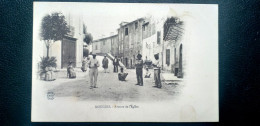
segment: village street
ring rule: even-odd
[[[144,78],[144,86],[134,85],[137,83],[135,71],[134,69],[127,69],[126,72],[130,74],[127,76],[126,81],[118,81],[118,74],[111,71],[108,73],[104,73],[101,67],[98,74],[98,80],[97,84],[98,88],[90,89],[90,87],[88,71],[85,73],[76,68],[77,74],[77,79],[70,79],[66,78],[66,72],[67,71],[63,70],[57,73],[57,80],[53,81],[45,81],[44,84],[48,92],[53,92],[55,95],[55,99],[65,97],[74,97],[79,100],[108,101],[152,101],[159,100],[174,99],[180,92],[182,85],[174,84],[163,84],[163,87],[160,89],[154,87],[153,76],[150,78]]]

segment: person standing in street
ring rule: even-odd
[[[155,54],[154,56],[156,60],[153,64],[154,69],[154,73],[155,87],[160,88],[162,87],[161,82],[160,76],[161,70],[161,66],[159,60],[159,54]]]
[[[118,71],[119,61],[116,55],[115,58],[113,61],[114,68],[114,72],[117,73]]]
[[[105,57],[107,56],[105,55],[102,61],[102,66],[104,69],[104,73],[107,73],[108,71],[107,72],[109,60]]]
[[[95,53],[91,54],[93,55],[93,58],[89,60],[88,64],[90,69],[89,72],[90,81],[91,87],[90,85],[91,90],[93,88],[97,88],[97,83],[98,71],[98,67],[100,66],[99,62],[96,58],[96,54]]]
[[[135,65],[136,69],[137,82],[136,86],[137,85],[143,86],[143,63],[144,65],[142,58],[141,60],[142,55],[140,53],[139,55],[138,53],[137,58]]]
[[[84,55],[82,62],[82,65],[81,70],[84,72],[88,71],[87,70],[87,59]]]

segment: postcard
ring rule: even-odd
[[[219,122],[218,75],[218,4],[184,4],[162,3],[122,3],[76,2],[33,2],[33,49],[32,72],[32,97],[31,122]]]

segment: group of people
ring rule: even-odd
[[[82,65],[81,70],[84,72],[88,71],[87,70],[88,67],[89,69],[90,85],[91,85],[90,88],[98,88],[97,85],[98,69],[99,65],[100,66],[99,62],[96,58],[96,54],[94,53],[92,54],[93,58],[90,59],[89,57],[84,57],[83,62],[82,60]],[[102,61],[102,66],[104,69],[104,73],[109,73],[108,67],[109,61],[106,55],[105,55]],[[121,71],[118,75],[120,81],[125,81],[125,79],[128,74],[123,72],[123,68],[120,69]],[[119,60],[116,56],[115,59],[113,61],[114,68],[114,72],[117,73],[118,71],[118,67],[120,66],[119,64]]]
[[[141,60],[142,56],[143,55],[139,54],[138,53],[137,58],[135,65],[136,69],[137,83],[136,85],[143,86],[143,69],[144,63],[142,59]],[[162,87],[161,82],[160,76],[161,70],[160,71],[161,66],[159,60],[159,54],[155,54],[154,56],[156,61],[152,64],[154,69],[154,75],[155,87],[160,88]],[[146,67],[146,73],[145,78],[150,78],[151,73],[149,71],[148,67]]]
[[[99,62],[96,58],[96,54],[94,53],[92,54],[93,58],[85,57],[84,58],[82,62],[82,65],[81,70],[84,72],[88,71],[87,70],[87,68],[89,68],[90,86],[90,88],[97,88],[97,87],[98,67],[100,66]],[[142,55],[138,53],[137,58],[135,63],[136,71],[137,83],[136,85],[142,86],[144,85],[143,80],[143,69],[145,65],[144,61],[142,59]],[[154,71],[154,75],[155,87],[160,88],[162,87],[161,82],[160,76],[161,70],[160,71],[161,66],[159,60],[159,56],[157,53],[154,57],[156,61],[152,64],[153,66]],[[113,72],[118,74],[118,80],[121,81],[125,81],[128,74],[124,72],[124,68],[120,66],[119,62],[121,60],[119,60],[116,55],[113,61],[113,65],[114,67]],[[69,78],[76,78],[76,73],[73,68],[72,66],[72,62],[70,62],[67,69]],[[106,55],[105,55],[102,61],[102,66],[104,69],[104,73],[109,73],[108,68],[109,61]],[[150,78],[151,74],[148,67],[145,67],[146,71],[145,78]],[[120,68],[120,72],[118,73],[118,66]]]

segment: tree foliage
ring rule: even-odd
[[[88,46],[93,40],[93,38],[91,34],[87,32],[87,27],[84,23],[83,26],[83,32],[84,36],[83,40]]]
[[[65,19],[65,16],[61,13],[59,13],[55,12],[50,15],[49,14],[45,16],[42,20],[41,28],[41,32],[40,35],[42,40],[54,40],[52,41],[62,40],[63,36],[68,34],[70,32],[69,29],[69,28]]]
[[[41,24],[41,29],[40,33],[41,41],[42,39],[45,43],[47,50],[47,58],[48,56],[49,48],[53,42],[60,40],[62,40],[64,36],[68,34],[70,32],[69,28],[65,19],[65,16],[61,13],[56,12],[51,14],[48,14],[43,17]]]
[[[85,34],[83,41],[87,44],[90,44],[93,40],[93,38],[91,34],[90,33],[86,33],[88,34]]]

